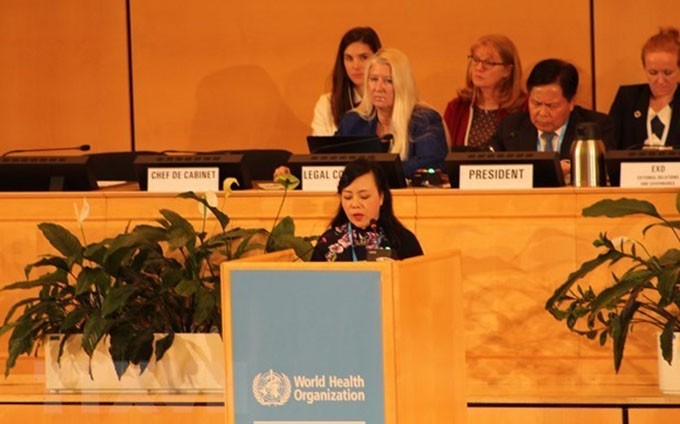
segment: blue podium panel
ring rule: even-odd
[[[284,271],[234,270],[231,275],[231,306],[234,404],[236,424],[332,424],[385,423],[380,271]]]

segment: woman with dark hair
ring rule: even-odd
[[[333,135],[336,131],[341,118],[345,112],[352,109],[359,104],[364,94],[364,71],[366,61],[381,48],[381,42],[376,32],[371,27],[357,27],[351,29],[343,35],[336,56],[332,77],[332,85],[331,92],[323,94],[316,103],[313,120],[311,126],[313,135]]]
[[[338,192],[341,204],[336,215],[332,220],[329,229],[318,239],[311,261],[355,261],[366,260],[370,250],[389,250],[393,259],[403,259],[424,254],[421,247],[413,233],[403,226],[394,214],[391,193],[381,168],[374,162],[363,159],[358,159],[347,164],[338,183]]]

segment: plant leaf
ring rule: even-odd
[[[193,226],[185,219],[175,212],[167,209],[162,209],[160,212],[171,224],[168,230],[168,243],[170,250],[174,250],[178,248],[186,246],[198,236]]]
[[[202,204],[205,209],[210,210],[213,215],[219,222],[221,228],[223,232],[229,222],[229,218],[227,215],[217,208],[217,199],[216,194],[211,192],[206,194],[205,198],[199,197],[194,192],[190,191],[188,192],[181,193],[177,196],[181,198],[191,199],[195,200],[201,204]]]
[[[213,292],[201,286],[198,290],[197,293],[193,319],[194,319],[194,325],[201,325],[209,318],[215,309],[216,299]]]
[[[63,270],[59,269],[54,272],[45,274],[41,276],[34,280],[16,282],[0,288],[0,290],[27,289],[31,289],[36,287],[40,287],[57,285],[57,283],[67,283],[67,278],[66,274]]]
[[[81,271],[77,278],[76,283],[76,287],[75,294],[80,295],[90,290],[90,288],[98,282],[97,286],[101,286],[103,281],[109,282],[108,275],[102,269],[98,268],[84,267]]]
[[[590,306],[591,311],[595,312],[602,308],[612,305],[615,301],[639,288],[648,281],[655,275],[652,271],[645,269],[637,271],[630,271],[625,274],[618,283],[603,290],[595,299]]]
[[[174,290],[178,295],[186,297],[190,297],[197,291],[200,286],[200,282],[196,280],[182,279],[179,284],[175,286]]]
[[[37,226],[42,232],[45,237],[56,250],[66,257],[74,260],[70,261],[79,263],[82,259],[82,252],[83,248],[78,238],[65,228],[60,225],[52,223],[42,223]]]
[[[671,320],[666,323],[660,336],[659,341],[663,357],[669,365],[672,364],[673,356],[673,346],[674,332],[675,320]]]
[[[626,339],[629,331],[630,323],[634,314],[640,306],[640,302],[632,302],[628,305],[618,314],[610,313],[611,322],[615,371],[618,373],[623,358]]]
[[[150,361],[153,354],[153,347],[154,337],[153,332],[148,329],[131,338],[129,347],[130,361],[132,363],[140,366],[140,375],[144,373]]]
[[[90,315],[84,327],[83,333],[82,346],[83,349],[88,355],[91,358],[108,325],[107,320],[97,313]],[[90,375],[92,378],[91,368],[90,366]]]
[[[8,353],[5,370],[5,377],[9,376],[9,372],[16,364],[16,359],[23,353],[30,354],[32,348],[34,337],[33,331],[35,323],[31,319],[27,318],[16,323],[16,325],[9,340]]]
[[[612,218],[626,216],[636,214],[644,214],[661,219],[661,217],[653,204],[647,201],[626,198],[616,199],[617,200],[607,199],[601,200],[590,206],[583,209],[582,216],[593,217],[604,216]]]
[[[78,323],[79,323],[87,316],[88,312],[85,308],[77,308],[68,313],[64,319],[62,323],[60,328],[62,332],[68,332],[76,327]]]
[[[67,272],[70,270],[69,264],[67,262],[64,258],[56,256],[46,256],[35,262],[28,265],[24,268],[24,273],[28,279],[28,277],[33,268],[41,267],[46,266],[52,266],[56,268],[61,269]]]
[[[594,259],[582,263],[578,270],[570,274],[566,282],[556,289],[551,297],[546,301],[545,309],[555,316],[555,318],[560,319],[553,311],[559,310],[559,306],[562,301],[575,282],[583,277],[607,261],[612,261],[620,258],[621,254],[615,250],[610,250],[599,255]]]
[[[132,338],[136,336],[131,325],[126,322],[111,327],[109,332],[110,338],[109,352],[118,378],[120,380],[130,366],[129,348]]]
[[[660,275],[658,277],[658,290],[661,297],[660,306],[664,307],[670,305],[674,301],[676,286],[680,280],[680,266],[676,266],[672,268],[664,268]]]
[[[156,341],[155,347],[156,361],[160,361],[164,356],[165,352],[173,345],[175,333],[170,331],[167,335],[162,337]]]
[[[126,304],[130,296],[136,292],[136,287],[131,285],[125,285],[112,288],[104,300],[102,307],[102,316],[106,317],[119,310]]]

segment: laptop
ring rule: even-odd
[[[391,137],[367,136],[307,136],[307,142],[310,154],[335,153],[385,153],[389,152],[391,145]]]

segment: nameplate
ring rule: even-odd
[[[336,192],[339,179],[341,176],[345,166],[302,166],[302,177],[301,179],[303,191],[329,191]]]
[[[216,192],[220,191],[219,182],[219,171],[218,167],[149,167],[147,170],[148,192],[183,192],[187,191],[204,192]]]
[[[622,162],[620,170],[620,187],[676,187],[680,186],[680,162]]]
[[[528,164],[490,165],[460,165],[460,172],[459,189],[525,189],[533,187],[533,165]]]

